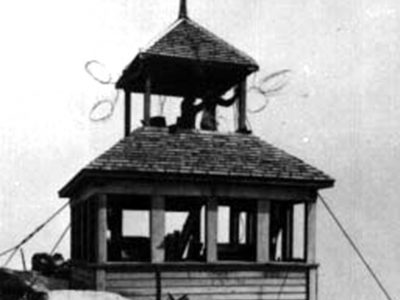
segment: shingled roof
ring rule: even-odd
[[[254,180],[266,182],[270,180],[274,182],[311,182],[319,186],[329,186],[333,185],[333,180],[322,172],[299,159],[267,143],[256,136],[236,133],[201,132],[197,131],[184,131],[170,134],[166,128],[143,127],[134,131],[130,135],[119,142],[86,166],[83,171],[97,171],[106,173],[119,172],[141,174],[177,175],[184,177],[188,175],[201,176],[222,177],[227,180],[231,178],[246,180]]]
[[[173,96],[183,96],[189,91],[201,97],[205,91],[214,90],[223,93],[254,72],[259,68],[255,60],[243,52],[239,50],[194,21],[188,18],[179,18],[165,32],[147,47],[141,51],[125,69],[115,86],[119,89],[129,90],[136,93],[145,93],[145,80],[148,75],[151,79],[151,85],[152,93]]]
[[[142,52],[145,53],[156,55],[182,58],[203,61],[228,63],[252,66],[258,68],[257,63],[249,56],[223,40],[191,19],[185,18],[176,21],[168,31],[159,39]]]

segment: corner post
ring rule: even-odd
[[[256,255],[257,259],[257,262],[268,262],[270,259],[270,220],[271,202],[264,200],[258,200],[257,209],[257,251]]]
[[[305,254],[306,262],[310,264],[316,264],[316,224],[317,218],[316,211],[317,205],[316,198],[309,202],[305,203]],[[317,289],[317,267],[309,268],[308,281],[308,292],[309,300],[318,300]]]
[[[76,252],[76,225],[77,227],[76,220],[76,210],[75,205],[72,200],[71,198],[69,203],[70,209],[70,221],[71,225],[70,232],[70,246],[71,260],[75,260],[77,257]]]
[[[90,227],[94,226],[91,224],[91,215],[92,213],[90,209],[91,200],[90,198],[86,200],[85,204],[86,212],[85,216],[86,222],[85,227],[86,225],[86,260],[87,262],[91,262],[93,261],[92,248],[93,246],[91,236],[91,232],[92,228]]]
[[[131,94],[129,90],[127,89],[124,90],[125,100],[125,111],[124,130],[124,136],[126,137],[130,134],[131,130]]]
[[[84,217],[84,202],[80,199],[79,204],[78,202],[79,218],[79,259],[82,260],[80,261],[85,260],[85,251],[84,232],[84,226],[85,222]]]
[[[305,231],[306,229],[305,236],[305,255],[307,263],[315,263],[316,261],[316,201],[314,200],[315,201],[305,203],[305,214],[306,222]]]
[[[105,194],[101,194],[98,199],[97,212],[97,238],[96,253],[97,251],[96,260],[96,264],[102,264],[106,263],[107,259],[107,236],[106,238],[107,230],[107,197]],[[101,267],[96,269],[96,290],[105,290],[106,281],[105,270]]]
[[[217,262],[217,243],[218,221],[218,203],[216,197],[211,197],[208,201],[206,207],[206,262]]]
[[[165,197],[156,195],[158,196],[152,196],[151,207],[150,227],[151,235],[150,233],[151,239],[151,263],[159,263],[164,262],[165,254],[165,246],[163,245],[164,241],[165,229]]]
[[[247,84],[246,77],[239,85],[238,89],[239,96],[237,108],[238,110],[238,132],[243,132],[247,131],[246,120],[246,106],[247,88]]]
[[[144,113],[143,118],[144,118],[143,123],[144,121],[144,126],[148,126],[150,125],[151,107],[151,79],[149,73],[146,78],[145,85],[144,103],[143,104]]]

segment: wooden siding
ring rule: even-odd
[[[95,275],[95,271],[94,269],[76,266],[73,266],[71,272],[71,278],[70,282],[71,288],[82,289],[94,289]]]
[[[218,271],[214,270],[206,271],[182,271],[136,272],[126,272],[110,271],[106,272],[106,290],[118,293],[126,297],[137,300],[153,300],[157,299],[157,292],[159,292],[162,300],[167,299],[168,294],[173,295],[176,299],[183,295],[187,294],[190,300],[307,300],[307,274],[308,270],[293,270],[283,271],[279,270],[263,271]]]

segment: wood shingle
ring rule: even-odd
[[[253,178],[326,182],[333,181],[330,177],[299,159],[265,142],[256,136],[236,133],[228,133],[193,131],[184,131],[171,134],[166,128],[145,127],[136,130],[129,136],[121,140],[114,146],[87,165],[85,169],[103,171],[125,171],[149,173],[199,174],[230,177],[231,176],[248,178]]]

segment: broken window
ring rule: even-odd
[[[272,202],[271,208],[270,253],[271,260],[276,261],[300,261],[304,260],[304,232],[305,228],[304,209],[304,203],[294,203]]]
[[[204,230],[205,226],[204,221],[204,204],[198,199],[178,198],[167,198],[166,203],[165,226],[165,237],[164,241],[165,249],[165,261],[199,261],[204,260]]]
[[[247,200],[245,204],[231,201],[220,201],[218,208],[218,231],[217,235],[218,243],[218,260],[228,260],[251,261],[255,260],[255,253],[256,249],[255,238],[255,223],[256,207],[255,202]]]
[[[108,261],[135,261],[146,262],[150,261],[150,199],[145,197],[111,196],[108,205],[108,230],[107,234],[108,250]]]

